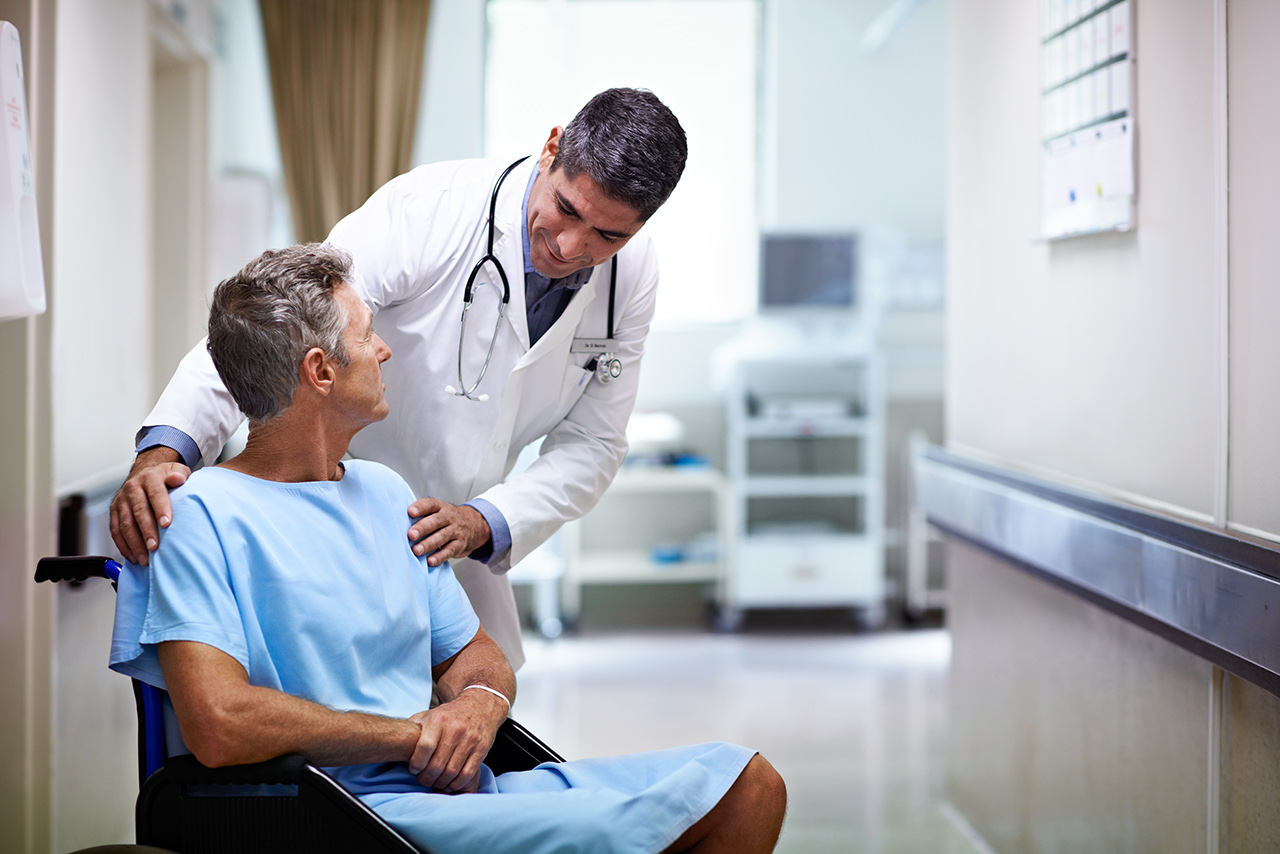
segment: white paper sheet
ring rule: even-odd
[[[7,22],[0,22],[0,118],[3,124],[0,128],[0,319],[43,313],[46,307],[43,269],[35,197],[34,175],[30,155],[20,41],[17,29]]]
[[[1115,114],[1128,112],[1130,105],[1130,62],[1122,61],[1109,66],[1110,76],[1111,114]]]
[[[1112,58],[1130,52],[1130,4],[1128,0],[1111,8],[1108,13],[1110,21],[1110,51]]]
[[[1126,118],[1110,122],[1060,138],[1046,145],[1043,158],[1042,221],[1045,237],[1051,239],[1105,230],[1130,228],[1132,224],[1132,202],[1135,188],[1133,149],[1133,121]]]

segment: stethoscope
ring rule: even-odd
[[[458,353],[458,389],[451,385],[444,387],[447,393],[483,403],[490,398],[487,394],[473,395],[483,379],[490,364],[503,318],[510,299],[509,281],[501,262],[494,253],[496,204],[500,188],[508,175],[529,156],[525,156],[510,164],[499,176],[491,194],[488,219],[487,250],[472,269],[465,288]],[[495,326],[482,368],[474,384],[468,388],[463,378],[462,363],[468,312],[473,302],[473,287],[482,267],[489,262],[497,273],[502,285],[502,294]],[[590,353],[597,354],[586,366],[588,371],[593,371],[600,382],[606,384],[620,376],[622,368],[620,360],[615,355],[617,343],[614,337],[614,311],[616,290],[617,258],[615,254],[611,264],[607,327],[607,337],[603,339],[573,339],[571,353]],[[486,284],[498,289],[492,280]]]

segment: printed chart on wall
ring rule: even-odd
[[[1042,66],[1042,236],[1050,240],[1103,231],[1126,231],[1134,227],[1134,145],[1132,0],[1042,0]]]

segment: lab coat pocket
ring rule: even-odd
[[[577,357],[573,356],[562,368],[560,373],[558,395],[547,394],[542,400],[544,405],[538,408],[538,414],[532,423],[537,425],[538,435],[543,435],[559,424],[582,395],[590,382],[594,372],[576,364]],[[548,383],[547,392],[555,387]]]
[[[589,362],[590,356],[586,354],[571,354],[567,352],[557,353],[525,366],[520,374],[523,388],[520,420],[511,442],[527,443],[541,438],[558,426],[565,416],[581,397],[595,373],[577,362]]]
[[[572,359],[565,369],[555,421],[559,421],[573,406],[582,395],[594,375],[594,370],[578,365]]]

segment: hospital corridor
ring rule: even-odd
[[[1248,854],[1280,851],[1280,264],[1279,2],[1237,0],[0,0],[0,854]]]

